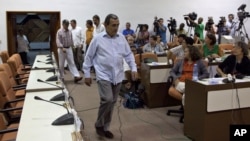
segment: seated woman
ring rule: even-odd
[[[170,72],[170,75],[171,77],[172,75],[174,84],[170,87],[168,92],[170,96],[171,96],[177,99],[178,100],[182,100],[182,104],[184,105],[184,101],[185,85],[185,81],[186,79],[190,79],[191,81],[193,74],[193,68],[194,64],[197,64],[198,72],[198,79],[200,79],[207,78],[209,75],[206,67],[204,63],[201,58],[201,55],[199,51],[196,47],[192,46],[187,46],[184,51],[184,59],[182,59],[177,62],[176,62],[174,66]]]
[[[148,44],[144,45],[143,49],[143,53],[147,52],[151,52],[155,54],[160,55],[165,54],[165,52],[163,48],[160,44],[157,44],[157,36],[153,35],[151,37],[150,35],[149,42],[150,43],[146,43]]]
[[[240,41],[236,43],[235,46],[232,51],[232,54],[227,57],[221,64],[219,64],[216,70],[217,70],[218,74],[217,76],[221,77],[225,77],[228,75],[226,74],[239,75],[250,75],[250,61],[248,57],[248,47],[246,43],[241,41]]]
[[[205,44],[203,46],[203,57],[210,59],[208,60],[213,60],[213,59],[221,57],[219,55],[219,47],[216,43],[216,38],[214,34],[208,33],[205,38]]]

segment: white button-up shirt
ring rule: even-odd
[[[132,71],[136,72],[137,70],[134,56],[125,38],[122,34],[118,33],[115,37],[110,37],[106,32],[102,32],[94,37],[91,42],[89,48],[85,57],[85,60],[83,64],[83,69],[85,77],[86,78],[90,78],[90,69],[93,64],[94,67],[96,72],[96,76],[97,80],[104,80],[109,81],[114,84],[121,83],[124,78],[123,58],[127,62]]]
[[[82,28],[77,26],[78,27],[76,27],[73,29],[71,29],[72,35],[74,46],[75,47],[81,47],[79,46],[83,45],[84,40],[83,39],[83,33]]]

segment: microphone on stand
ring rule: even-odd
[[[54,121],[53,120],[52,125],[67,125],[74,124],[74,117],[72,113],[70,113],[67,107],[61,104],[60,104],[53,102],[43,99],[42,98],[38,96],[34,96],[35,101],[36,100],[40,100],[43,101],[57,105],[64,107],[67,111],[67,114],[65,114],[61,116]]]
[[[52,64],[52,61],[46,62],[38,60],[36,61],[39,62],[47,64]]]
[[[50,101],[65,101],[65,95],[63,90],[64,88],[55,84],[50,83],[42,80],[41,79],[37,79],[37,82],[40,82],[48,84],[59,88],[62,90],[62,93],[59,94],[51,98]]]

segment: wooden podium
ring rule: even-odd
[[[232,84],[233,83],[223,84],[220,80],[219,84],[208,84],[208,80],[207,82],[198,81],[200,82],[194,82],[190,80],[186,80],[186,91],[184,113],[184,134],[189,137],[196,141],[229,141],[230,134],[230,124],[250,124],[250,93],[249,95],[250,87],[250,79],[246,80],[236,80],[236,83]]]
[[[142,63],[141,66],[141,82],[145,87],[145,92],[143,96],[143,99],[146,105],[150,108],[162,107],[169,106],[174,106],[182,104],[179,102],[181,101],[176,100],[168,95],[168,90],[166,86],[167,79],[169,76],[169,71],[171,70],[172,66],[173,65],[169,65],[166,63],[159,62],[155,63]]]

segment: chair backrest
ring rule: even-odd
[[[7,63],[11,69],[12,73],[14,76],[15,78],[18,74],[18,69],[17,64],[14,57],[11,56],[7,61]]]
[[[9,55],[8,51],[2,51],[0,54],[0,56],[2,60],[3,63],[7,63],[8,57],[9,59]]]
[[[135,57],[135,61],[138,69],[139,67],[140,69],[141,63],[142,61],[143,63],[145,59],[151,59],[155,61],[153,62],[158,62],[158,58],[156,54],[152,53],[144,53],[140,54],[136,54]]]
[[[6,73],[9,79],[12,86],[18,85],[17,84],[15,80],[12,72],[10,66],[6,63],[2,63],[4,64],[0,64],[0,71],[2,71]]]
[[[5,123],[3,115],[0,115],[0,131],[3,130],[7,129],[6,123]],[[0,140],[2,140],[3,134],[0,134]]]
[[[230,51],[234,48],[233,44],[219,44],[219,55],[222,56],[224,55],[224,51]]]
[[[0,82],[0,92],[4,98],[5,96],[8,101],[14,100],[16,99],[15,95],[15,91],[14,91],[10,82],[6,73],[4,72],[0,72],[0,79],[1,77]],[[11,107],[15,107],[16,103],[15,102],[11,104]]]

